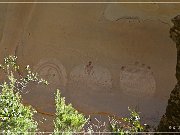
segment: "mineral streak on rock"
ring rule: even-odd
[[[172,19],[172,21],[174,25],[170,30],[170,36],[175,43],[176,43],[177,53],[177,58],[176,73],[177,83],[175,87],[172,92],[171,91],[170,97],[168,101],[168,105],[166,109],[166,112],[161,119],[161,120],[158,127],[158,131],[165,132],[169,131],[174,132],[179,132],[180,120],[180,14]],[[174,128],[171,128],[172,127]]]

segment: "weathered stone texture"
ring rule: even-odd
[[[137,62],[133,63],[135,64],[130,64],[126,66],[122,66],[121,68],[120,75],[120,86],[123,92],[123,93],[128,95],[140,97],[147,96],[153,96],[153,95],[155,92],[156,88],[156,84],[154,76],[150,66],[148,66],[144,64]],[[145,84],[147,85],[144,85]]]
[[[158,124],[162,114],[164,114],[170,92],[176,83],[175,73],[176,59],[176,48],[169,37],[170,19],[180,12],[180,5],[178,4],[80,4],[39,4],[35,3],[31,4],[14,4],[0,5],[0,62],[6,56],[10,54],[18,56],[18,64],[21,66],[29,65],[37,72],[51,83],[47,89],[41,86],[30,87],[28,94],[23,96],[25,101],[43,111],[54,113],[54,93],[57,87],[61,90],[63,96],[78,109],[89,114],[89,112],[109,112],[121,116],[128,113],[127,108],[129,106],[138,108],[145,122],[152,125]],[[130,66],[139,60],[140,65]]]
[[[166,113],[163,116],[158,127],[158,130],[161,131],[168,131],[179,132],[180,120],[180,16],[178,15],[172,19],[172,21],[174,24],[174,25],[170,30],[170,36],[176,44],[177,52],[177,58],[176,73],[177,83],[175,87],[172,92],[171,91],[170,97],[168,101],[168,105],[166,109]]]

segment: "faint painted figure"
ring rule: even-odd
[[[93,68],[92,62],[90,60],[87,65],[85,67],[85,73],[87,73],[89,75],[94,73]]]
[[[64,87],[66,84],[67,80],[65,68],[63,66],[60,62],[54,59],[46,59],[48,60],[44,60],[40,62],[39,63],[35,68],[34,68],[36,72],[37,72],[45,79],[51,84],[58,86],[60,86]]]
[[[100,91],[105,88],[106,89],[110,89],[112,86],[112,81],[110,72],[106,68],[96,65],[93,66],[91,61],[89,61],[87,65],[80,65],[74,68],[70,74],[70,79],[71,83],[73,83],[77,85],[79,85],[79,87],[81,87],[85,86],[87,88],[94,89],[98,91]]]
[[[156,87],[156,85],[154,77],[150,66],[146,66],[145,64],[142,64],[138,62],[133,63],[135,64],[126,65],[128,66],[123,66],[121,67],[120,76],[120,87],[124,94],[132,95],[133,96],[152,96],[154,94]]]

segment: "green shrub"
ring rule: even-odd
[[[24,106],[21,102],[21,97],[19,93],[14,93],[13,87],[14,85],[14,80],[12,75],[11,78],[12,79],[8,85],[5,81],[2,86],[2,91],[0,95],[0,128],[1,132],[7,133],[11,132],[11,134],[20,134],[17,132],[27,132],[22,134],[28,134],[28,132],[33,132],[37,131],[37,122],[33,120],[33,114],[37,111],[33,110],[30,106]]]
[[[133,133],[140,132],[144,131],[144,127],[141,125],[140,118],[139,114],[134,110],[133,110],[129,108],[128,109],[130,112],[130,117],[126,118],[122,118],[122,122],[119,121],[114,118],[110,118],[109,123],[110,121],[110,131],[114,133],[111,134],[122,135],[132,134],[133,131]]]
[[[4,59],[4,63],[0,65],[0,68],[3,69],[6,74],[6,76],[8,80],[3,83],[0,85],[2,89],[0,95],[0,132],[2,132],[5,134],[14,134],[12,135],[21,134],[35,134],[29,132],[34,132],[38,130],[37,128],[38,124],[37,123],[33,118],[33,116],[36,111],[29,106],[24,106],[22,103],[22,99],[20,94],[21,90],[24,90],[29,82],[35,82],[48,84],[46,83],[48,82],[40,78],[40,80],[37,73],[32,73],[28,65],[26,68],[26,72],[27,70],[26,76],[24,77],[20,75],[19,79],[18,79],[13,75],[19,70],[19,66],[16,63],[16,61],[17,57],[13,56],[9,56]]]
[[[73,108],[71,104],[67,105],[65,103],[65,99],[66,98],[62,97],[58,89],[55,97],[56,109],[56,118],[54,122],[55,127],[54,132],[56,134],[62,134],[63,131],[65,135],[66,134],[72,134],[72,132],[81,132],[84,125],[87,121],[83,114],[78,113],[78,111],[77,110]]]

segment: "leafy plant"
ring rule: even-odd
[[[37,112],[30,106],[24,106],[22,103],[22,99],[20,94],[21,90],[25,89],[25,88],[30,81],[35,82],[48,84],[47,81],[43,80],[43,79],[38,77],[38,74],[36,73],[31,72],[29,66],[25,67],[27,72],[25,77],[24,77],[20,75],[20,77],[18,80],[14,75],[19,69],[19,67],[16,62],[17,58],[16,56],[10,56],[5,58],[4,59],[4,63],[0,65],[0,67],[6,74],[7,79],[8,79],[6,83],[6,81],[0,85],[2,89],[0,96],[0,131],[4,133],[5,134],[14,134],[12,135],[21,134],[33,134],[29,132],[34,132],[38,130],[37,127],[37,123],[33,118],[33,114]]]
[[[14,87],[15,80],[12,74],[11,75],[10,77],[11,79],[9,84],[5,82],[2,85],[2,91],[0,95],[0,128],[1,132],[5,133],[18,134],[28,134],[28,132],[33,132],[37,131],[37,122],[33,120],[33,115],[36,111],[29,106],[24,106],[21,102],[21,97],[19,93],[14,93],[13,89]]]
[[[63,131],[64,133],[69,135],[73,133],[71,132],[78,132],[82,131],[84,125],[87,121],[83,114],[78,113],[78,111],[77,110],[73,108],[71,104],[66,105],[65,102],[65,97],[61,97],[60,91],[58,89],[55,97],[56,109],[56,118],[54,122],[55,127],[54,132],[56,134],[62,134]]]
[[[5,57],[4,59],[4,63],[2,64],[0,64],[0,68],[4,70],[5,74],[6,72],[8,76],[11,72],[17,71],[19,68],[19,67],[16,62],[17,61],[17,57],[16,56],[12,56],[10,55],[9,57]]]
[[[91,135],[99,133],[100,134],[101,133],[108,132],[106,122],[102,120],[101,121],[101,117],[97,118],[97,117],[94,118],[89,116],[88,120],[85,126],[84,131],[88,133],[87,134]]]
[[[121,135],[132,134],[133,131],[133,133],[138,132],[142,132],[144,129],[145,128],[141,125],[140,121],[140,117],[138,113],[136,111],[129,108],[128,109],[130,112],[130,117],[128,118],[122,118],[123,121],[121,123],[120,121],[115,119],[116,118],[110,118],[109,123],[110,121],[110,131],[113,133],[111,134]]]

